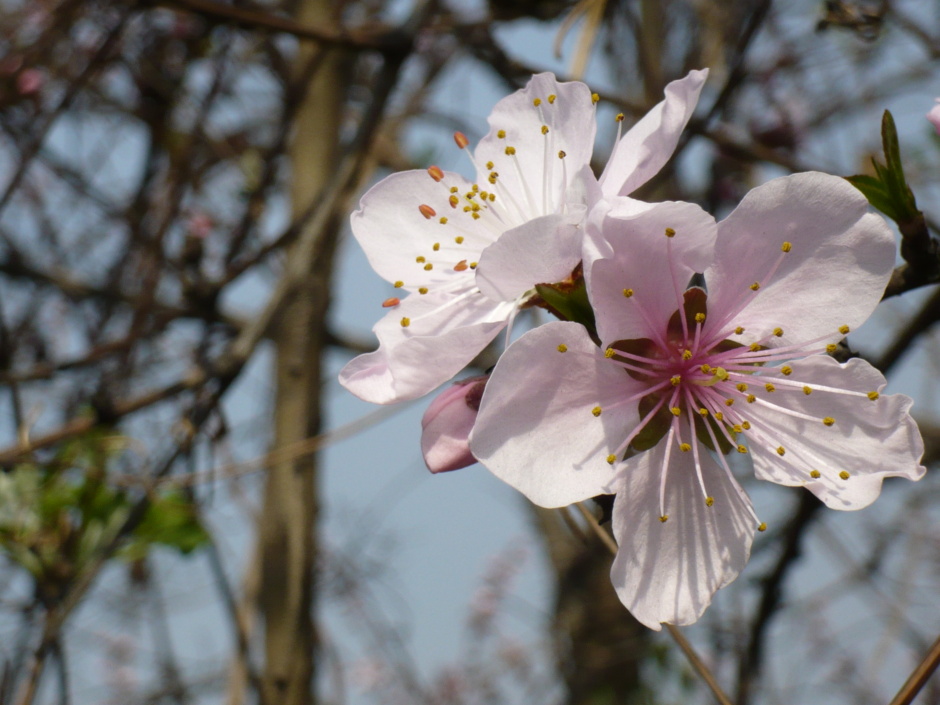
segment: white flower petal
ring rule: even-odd
[[[639,338],[663,335],[670,317],[680,306],[681,297],[694,273],[701,271],[710,263],[716,235],[716,224],[712,217],[694,204],[679,202],[648,204],[625,198],[612,199],[605,217],[599,219],[593,211],[587,227],[587,237],[594,249],[586,244],[584,268],[589,273],[588,284],[590,297],[595,310],[598,334],[605,345],[622,338]],[[608,251],[608,257],[591,260],[592,253],[599,253]],[[673,238],[665,235],[667,228],[675,231]]]
[[[682,79],[671,82],[665,87],[665,99],[652,109],[624,135],[616,146],[600,179],[604,194],[609,197],[618,195],[627,196],[657,174],[672,156],[681,134],[693,113],[708,73],[707,69],[692,71]]]
[[[519,223],[534,217],[559,212],[569,183],[576,172],[583,166],[590,163],[596,130],[595,109],[590,90],[585,84],[578,82],[559,83],[551,72],[534,75],[525,88],[499,101],[488,119],[492,129],[480,142],[474,154],[479,170],[478,179],[481,187],[487,184],[489,173],[498,172],[497,201],[520,217]],[[484,169],[488,162],[493,162],[493,169]],[[507,148],[516,153],[507,155]],[[541,103],[537,106],[533,104],[536,99]],[[558,158],[563,150],[565,158]]]
[[[474,359],[505,326],[514,308],[512,304],[491,301],[478,292],[474,291],[461,295],[411,295],[379,321],[373,329],[380,342],[379,350],[353,358],[340,373],[340,383],[359,398],[373,403],[386,404],[420,397],[450,379]],[[408,327],[402,326],[402,318],[408,318]]]
[[[761,375],[749,388],[758,398],[812,417],[812,421],[793,417],[757,402],[733,407],[750,419],[755,429],[745,433],[757,478],[789,486],[804,486],[815,494],[830,508],[847,510],[858,509],[871,504],[879,495],[883,479],[892,475],[917,481],[926,470],[919,464],[924,448],[919,431],[909,412],[912,401],[904,395],[882,395],[873,401],[864,396],[852,396],[817,390],[806,396],[801,388],[784,387],[784,382],[794,380],[811,388],[816,385],[863,393],[878,392],[885,386],[885,378],[866,361],[853,359],[842,365],[826,355],[815,355],[789,364],[792,374]],[[774,384],[777,390],[769,394],[756,382],[764,377]],[[765,440],[751,439],[754,432],[764,433]],[[825,417],[834,421],[830,427],[823,423]],[[812,478],[811,471],[819,472],[819,478]],[[776,451],[780,446],[785,450],[782,456]],[[839,476],[843,471],[848,473],[848,479]]]
[[[533,288],[536,283],[556,283],[568,278],[581,259],[582,239],[582,230],[579,225],[583,211],[582,207],[576,215],[551,215],[537,218],[503,234],[498,241],[491,245],[482,253],[476,273],[477,285],[485,295],[494,300],[512,301]]]
[[[697,478],[692,452],[681,453],[673,446],[665,489],[665,509],[668,521],[660,521],[660,484],[666,447],[662,442],[650,451],[630,460],[618,477],[618,487],[613,509],[613,529],[619,548],[611,570],[611,579],[622,602],[639,621],[651,629],[659,630],[661,623],[684,625],[697,621],[718,589],[734,580],[746,564],[756,526],[748,497],[736,482],[732,481],[705,449],[699,446],[705,489],[714,500],[712,507],[707,505]]]
[[[566,322],[551,322],[527,333],[509,347],[500,359],[487,385],[470,441],[471,452],[494,474],[523,493],[533,502],[544,507],[562,506],[607,492],[614,473],[607,457],[638,421],[637,401],[613,406],[641,389],[640,384],[604,357],[580,324]],[[566,352],[559,352],[559,345],[567,346]]]
[[[831,341],[841,338],[838,328],[844,325],[854,328],[866,320],[880,300],[895,262],[895,239],[882,218],[869,213],[866,198],[842,178],[813,172],[775,179],[749,192],[735,211],[719,224],[714,265],[704,273],[708,289],[709,325],[731,318],[726,327],[742,326],[746,331],[744,342],[758,340],[780,326],[784,334],[775,341],[777,345],[797,344],[831,334]],[[792,246],[788,253],[781,252],[785,241]],[[756,292],[750,288],[756,283],[760,286]],[[776,271],[767,278],[779,259]]]

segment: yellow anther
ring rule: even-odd
[[[681,408],[679,407],[671,407],[670,410],[673,415],[678,417],[681,413]]]
[[[834,426],[835,420],[833,417],[828,417],[828,416],[822,419],[822,423],[828,427]]]
[[[736,335],[742,335],[745,330],[743,327],[737,326],[734,331]]]
[[[765,532],[767,528],[767,524],[763,522],[762,522],[758,525],[757,530],[760,532]]]
[[[681,382],[681,376],[677,375],[671,377],[670,381],[673,386],[678,386]]]
[[[607,347],[604,353],[605,358],[609,359],[615,356],[615,350],[611,347]]]
[[[602,412],[602,408],[600,406],[596,406],[592,409],[591,413],[596,417],[600,416]]]
[[[514,147],[512,146],[507,146],[505,149],[505,154],[510,156],[515,155],[516,151]]]
[[[741,425],[742,427],[745,431],[750,429],[751,427],[750,423],[747,420],[743,421]]]
[[[791,367],[786,365],[781,368],[781,373],[786,376],[788,376],[793,373],[791,372],[793,371]]]
[[[542,125],[541,129],[541,133],[544,135],[548,134],[549,130],[548,126],[546,125]]]
[[[453,195],[449,197],[449,201],[450,205],[454,208],[456,208],[459,202],[459,198],[455,195]]]
[[[471,217],[475,220],[479,219],[480,218],[480,214],[477,212],[473,212],[472,214],[471,212]]]
[[[750,395],[747,395],[746,400],[748,403],[754,403],[756,400],[756,396],[752,394],[748,394]]]
[[[767,383],[764,385],[767,392],[774,392],[776,388],[775,387],[772,383]]]
[[[455,243],[458,244],[462,244],[464,241],[464,237],[462,236],[459,236],[455,237]]]
[[[408,327],[410,324],[410,318],[406,317],[403,317],[400,322],[401,326],[404,327]]]
[[[708,409],[702,407],[698,409],[698,413],[703,417],[708,417],[709,413]]]
[[[782,336],[784,332],[782,328],[777,327],[772,331],[774,336],[778,337]]]
[[[686,349],[685,351],[684,349],[682,356],[683,360],[690,360],[693,354],[690,350]]]
[[[810,395],[813,391],[811,387],[804,385],[802,388],[803,393],[806,395]]]
[[[668,228],[668,226],[665,230],[665,235],[667,238],[671,238],[675,236],[676,232],[673,228]]]
[[[736,389],[741,392],[746,392],[749,386],[745,383],[741,382],[736,385]]]
[[[700,369],[703,373],[707,374],[711,374],[712,370],[711,366],[707,364],[701,364]]]
[[[554,104],[555,101],[557,96],[554,94],[549,94],[547,98],[547,99],[550,104]]]
[[[431,178],[437,182],[443,181],[444,175],[443,171],[437,166],[431,165],[433,166],[428,167],[427,171]]]
[[[743,428],[740,424],[736,424],[732,426],[732,430],[736,433],[743,433]]]
[[[592,103],[595,104],[599,102],[600,98],[599,94],[595,92],[596,93],[592,93]]]
[[[488,197],[488,199],[491,203],[492,202],[496,200],[496,194],[494,193],[490,193]]]
[[[568,349],[566,345],[562,343],[557,346],[557,350],[561,353],[565,353]]]
[[[478,267],[478,262],[474,261],[469,263],[469,267],[472,269],[476,269],[477,265]]]
[[[428,293],[428,288],[426,287],[420,287],[418,290],[419,294],[424,295]]]
[[[841,325],[838,330],[842,335],[846,335],[850,332],[850,328],[846,325]]]
[[[737,452],[741,453],[742,454],[746,454],[747,450],[746,446],[742,445],[737,445],[736,448]]]
[[[785,455],[785,450],[783,446],[779,446],[776,450],[777,454],[781,456],[781,457]]]
[[[488,171],[492,171],[495,165],[492,161],[487,161],[485,166]]]
[[[729,373],[725,369],[720,367],[712,368],[714,374],[714,378],[718,381],[725,381],[729,378]]]
[[[698,324],[704,323],[706,316],[704,313],[696,313],[694,318],[695,318],[696,323],[700,323]]]
[[[424,270],[426,271],[430,271],[433,269],[433,265],[432,263],[428,263],[424,265]]]
[[[718,411],[713,414],[714,418],[718,421],[723,421],[724,416],[722,412]]]
[[[760,287],[760,283],[755,281],[751,286],[750,284],[750,289],[753,291],[758,291]]]
[[[710,496],[705,498],[705,503],[707,507],[709,507],[713,506],[714,502],[714,498]]]
[[[461,149],[467,148],[469,141],[465,134],[458,131],[454,133],[454,140],[457,145]]]
[[[749,345],[749,350],[752,352],[756,352],[760,350],[760,345],[756,342]]]
[[[633,289],[628,288],[624,288],[622,292],[624,297],[628,298],[632,297],[634,293]]]
[[[867,393],[867,397],[871,400],[874,401],[878,399],[880,395],[877,391],[872,391]]]
[[[838,347],[836,344],[828,344],[826,347],[826,351],[829,355],[833,354],[837,351]]]
[[[616,460],[616,456],[612,454],[611,454],[607,456],[606,461],[608,464],[612,465],[614,464]]]
[[[458,193],[459,189],[457,188],[459,187],[454,186],[450,187],[450,193],[454,194]]]
[[[781,251],[785,253],[789,253],[790,252],[792,248],[792,244],[790,242],[784,241],[786,242],[783,242],[781,247]]]
[[[680,451],[685,452],[689,452],[691,449],[691,445],[687,443],[682,443],[679,445]]]
[[[416,263],[422,263],[426,262],[426,258],[423,256],[417,256],[416,259]]]
[[[541,101],[542,102],[540,98],[536,97],[533,101],[533,105],[537,107],[541,105]]]
[[[506,137],[506,133],[505,130],[501,129],[497,131],[497,138],[502,139]]]
[[[624,121],[625,117],[623,113],[618,113],[615,117],[615,121],[619,123]]]
[[[496,184],[498,176],[498,172],[491,172],[488,177],[488,181],[492,184]]]
[[[394,287],[397,288],[401,288],[404,286],[404,282],[400,280],[395,282],[394,283]]]
[[[435,243],[432,245],[432,249],[435,251],[439,251],[440,249],[440,243]]]
[[[564,159],[566,156],[566,152],[563,150],[559,150],[558,154],[557,155],[559,159]]]
[[[850,478],[850,474],[846,471],[844,470],[839,473],[839,477],[843,480],[847,480]]]
[[[818,479],[821,475],[821,474],[818,470],[814,469],[810,471],[810,477],[814,479]]]
[[[439,223],[443,225],[448,223],[448,218],[445,216],[443,216],[439,219]]]
[[[724,400],[725,405],[729,407],[733,406],[734,402],[734,398],[728,398]]]

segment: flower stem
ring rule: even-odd
[[[723,691],[712,673],[690,643],[676,626],[669,624],[664,624],[674,640],[686,656],[690,664],[710,689],[716,700],[721,705],[733,705],[731,700]],[[617,552],[617,546],[612,536],[599,524],[595,515],[586,508],[580,501],[576,506],[592,530],[610,551],[615,556]],[[897,699],[889,705],[908,705],[940,660],[940,639],[930,652],[935,658],[930,662],[930,656],[912,676],[912,681],[919,672],[923,671],[923,676],[908,700],[901,700]],[[928,662],[933,663],[924,671],[924,667]]]
[[[909,705],[914,699],[940,664],[940,638],[938,638],[931,647],[924,659],[915,669],[889,705]]]

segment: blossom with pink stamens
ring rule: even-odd
[[[562,282],[570,277],[580,261],[588,189],[610,197],[628,194],[654,176],[670,157],[695,106],[707,72],[695,71],[666,87],[666,97],[618,141],[602,177],[595,179],[589,168],[596,130],[595,111],[596,96],[581,82],[559,83],[549,72],[534,76],[525,88],[498,102],[489,118],[491,128],[470,157],[476,171],[476,183],[434,166],[424,171],[409,171],[391,175],[366,192],[351,220],[352,230],[377,273],[409,296],[400,298],[373,329],[380,342],[379,350],[356,357],[340,372],[340,383],[365,401],[387,403],[415,398],[428,393],[463,369],[508,325],[519,309],[534,300],[536,284]],[[468,138],[457,132],[455,142],[470,155]]]
[[[611,578],[622,601],[641,622],[656,630],[661,623],[688,624],[698,620],[716,590],[733,581],[747,561],[754,532],[764,528],[734,473],[739,461],[750,457],[757,478],[810,490],[830,508],[859,509],[874,501],[886,476],[920,479],[923,445],[904,395],[883,395],[884,377],[868,363],[855,358],[842,365],[828,355],[848,332],[865,321],[878,303],[893,269],[896,242],[882,218],[868,212],[865,198],[840,178],[811,172],[777,179],[751,191],[732,214],[718,224],[698,207],[683,203],[645,204],[619,197],[600,202],[589,216],[584,268],[596,320],[596,340],[580,323],[553,322],[528,333],[507,349],[491,375],[469,443],[475,456],[493,472],[543,507],[561,506],[601,494],[615,494],[613,528],[619,547]]]

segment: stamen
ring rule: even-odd
[[[465,134],[458,131],[454,133],[454,140],[457,145],[459,149],[465,149],[469,145],[469,141]]]
[[[388,308],[396,306],[400,304],[400,299],[396,297],[390,297],[383,301],[382,306],[384,308]]]
[[[434,181],[438,182],[442,181],[444,177],[444,172],[437,166],[433,165],[427,168],[428,173]]]
[[[567,352],[568,349],[566,345],[562,343],[557,346],[557,349],[559,353],[563,353]]]

